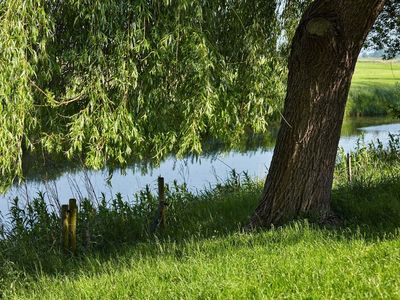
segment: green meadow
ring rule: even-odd
[[[389,61],[360,59],[357,64],[353,79],[346,110],[346,116],[384,116],[389,114],[393,111],[397,111],[400,107],[400,89],[399,85],[400,79],[400,62],[395,60]]]
[[[400,80],[400,61],[396,60],[385,61],[381,60],[374,60],[360,59],[357,64],[355,72],[353,76],[352,89],[360,89],[374,87],[382,87],[393,88]]]

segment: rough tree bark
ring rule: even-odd
[[[378,15],[383,8],[385,0],[315,0],[304,14],[296,31],[292,44],[289,66],[288,86],[283,115],[273,157],[260,202],[250,221],[250,227],[279,225],[293,218],[304,215],[312,216],[324,221],[330,214],[330,204],[334,167],[346,102],[355,65],[365,39]]]

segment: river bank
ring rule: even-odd
[[[400,137],[393,136],[387,147],[361,145],[352,153],[353,181],[348,181],[344,153],[340,153],[335,175],[333,194],[333,209],[342,221],[340,226],[321,226],[308,219],[295,221],[284,227],[258,232],[245,232],[241,230],[257,204],[263,184],[242,174],[232,174],[229,180],[213,188],[194,195],[183,186],[171,186],[168,192],[167,228],[153,236],[146,233],[156,207],[155,195],[146,190],[140,193],[137,204],[128,204],[120,197],[108,199],[93,211],[90,207],[80,204],[79,257],[64,256],[59,247],[59,217],[44,212],[40,198],[32,208],[32,212],[15,209],[16,218],[11,224],[15,227],[8,240],[0,240],[0,290],[4,299],[122,299],[137,298],[144,299],[201,298],[227,299],[270,298],[347,298],[351,299],[370,298],[400,298],[400,230]],[[84,245],[84,228],[91,228],[91,246]]]

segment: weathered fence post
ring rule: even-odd
[[[61,210],[62,231],[61,241],[62,245],[62,250],[65,252],[63,253],[67,253],[69,246],[69,230],[68,209],[69,211],[68,205],[62,205]]]
[[[164,178],[160,176],[159,178],[158,176],[158,200],[159,200],[157,213],[150,227],[150,232],[153,233],[156,231],[157,227],[161,229],[165,229],[166,225],[166,208],[167,204],[165,198],[165,187]]]
[[[165,193],[165,189],[164,178],[160,176],[159,178],[158,176],[158,185],[159,205],[160,212],[159,216],[160,220],[159,221],[160,227],[161,229],[165,229],[166,225],[166,208]]]
[[[76,232],[77,222],[77,216],[78,210],[77,206],[76,199],[70,199],[69,202],[69,213],[68,217],[69,229],[69,248],[72,254],[76,256],[77,242]]]
[[[347,171],[348,181],[351,182],[352,182],[352,174],[351,157],[351,153],[347,153],[347,157],[346,161]]]

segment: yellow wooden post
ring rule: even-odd
[[[77,207],[76,199],[70,199],[69,202],[69,219],[68,217],[69,223],[69,239],[70,245],[69,249],[73,255],[76,255],[77,251],[77,239],[76,235],[77,219],[78,208]]]

